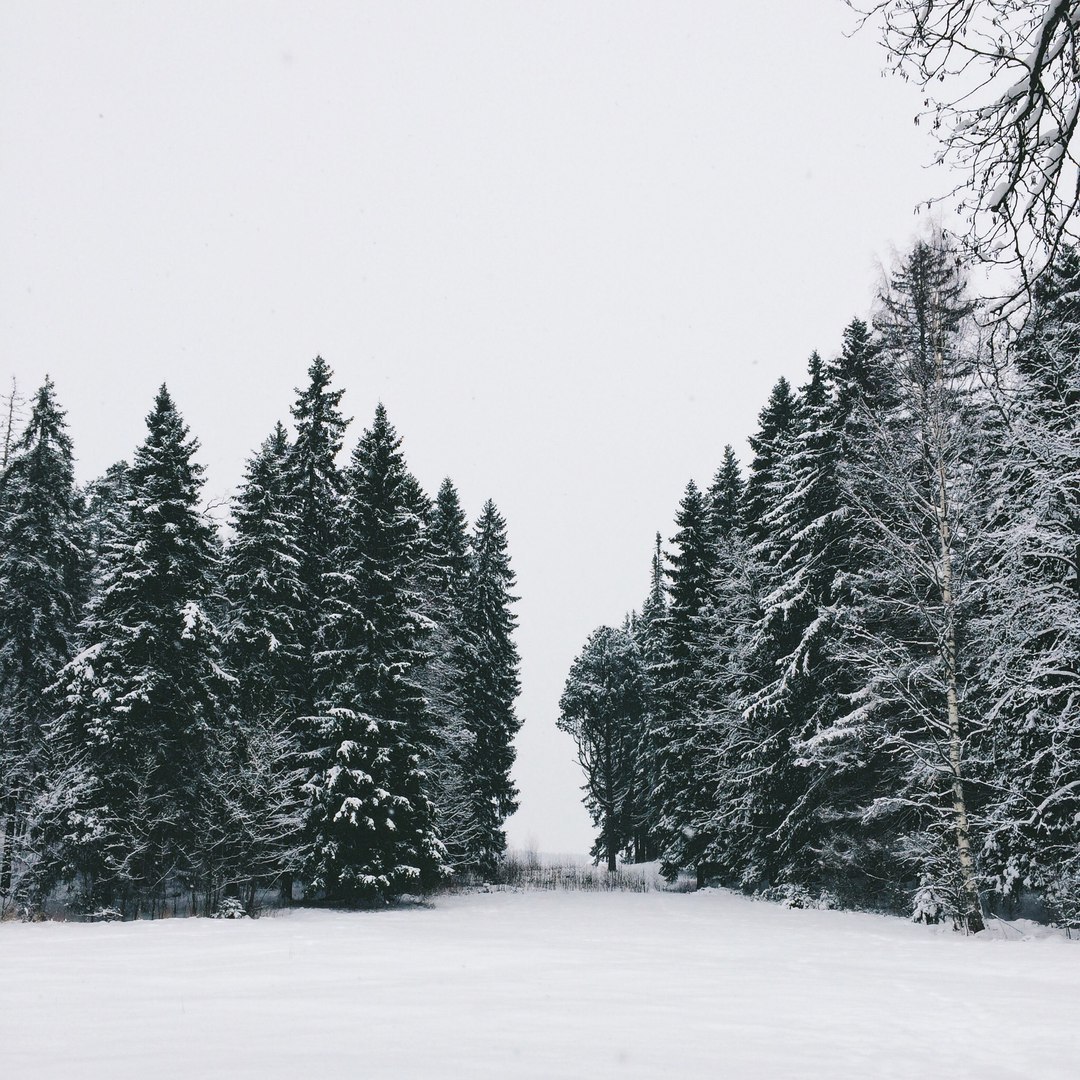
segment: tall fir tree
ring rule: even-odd
[[[708,495],[714,544],[721,545],[741,526],[742,520],[741,508],[744,496],[745,485],[738,460],[731,445],[725,445],[721,466],[718,470],[708,491]]]
[[[632,801],[634,820],[632,847],[627,850],[634,862],[650,861],[656,857],[656,840],[659,817],[658,799],[653,795],[659,784],[659,772],[653,739],[661,730],[660,696],[658,692],[667,664],[665,633],[667,613],[667,597],[665,587],[665,569],[661,534],[656,532],[650,566],[649,589],[639,613],[633,618],[631,630],[641,657],[646,689],[645,706],[638,731],[636,749],[635,785]]]
[[[316,715],[318,746],[309,756],[308,881],[330,899],[340,901],[382,901],[406,891],[427,889],[443,877],[443,854],[419,762],[428,736],[429,717],[416,673],[425,660],[420,597],[413,586],[422,525],[415,511],[415,490],[405,466],[398,437],[380,404],[371,428],[364,433],[352,455],[345,479],[345,495],[328,606],[329,615],[318,661],[323,696]]]
[[[317,696],[315,656],[322,633],[329,574],[332,570],[337,538],[336,534],[343,488],[343,479],[337,463],[348,421],[341,416],[340,405],[344,390],[330,388],[333,373],[325,361],[317,356],[308,369],[309,383],[298,395],[292,411],[296,433],[287,461],[288,491],[296,521],[295,545],[299,559],[298,576],[302,590],[303,605],[296,630],[304,672],[302,713],[312,713]]]
[[[490,498],[485,504],[471,537],[470,570],[462,618],[467,637],[461,659],[462,675],[461,702],[471,740],[465,751],[464,770],[473,805],[471,820],[474,837],[469,850],[469,866],[478,875],[490,878],[507,844],[502,823],[517,809],[517,790],[510,776],[515,757],[513,742],[521,723],[514,704],[520,691],[519,656],[514,637],[517,621],[512,609],[516,579],[509,558],[506,521]]]
[[[710,603],[716,557],[709,501],[693,481],[688,482],[676,519],[677,529],[670,561],[669,605],[665,622],[665,664],[659,673],[657,725],[650,738],[658,763],[658,782],[654,793],[657,842],[665,874],[672,877],[685,867],[696,867],[701,878],[705,870],[701,856],[705,840],[694,831],[692,823],[701,816],[703,793],[696,772],[696,759],[701,751],[703,694],[701,675],[701,620]]]
[[[461,697],[464,675],[473,641],[465,625],[464,614],[470,574],[468,523],[456,488],[449,478],[443,479],[429,516],[421,578],[425,614],[429,627],[427,639],[428,661],[419,675],[430,719],[430,734],[424,766],[440,832],[446,849],[448,865],[456,871],[468,870],[471,849],[481,841],[482,825],[474,819],[475,801],[465,769],[474,741]]]
[[[248,463],[244,483],[232,503],[232,540],[226,549],[222,574],[228,614],[224,635],[225,653],[236,679],[235,699],[241,735],[232,766],[236,775],[233,815],[240,839],[235,861],[243,863],[253,881],[290,880],[298,866],[297,840],[301,824],[298,769],[302,747],[299,720],[304,711],[309,673],[305,666],[301,633],[307,614],[307,597],[301,577],[303,558],[298,542],[298,517],[289,472],[291,449],[285,428],[279,423]]]
[[[70,659],[84,599],[87,572],[86,541],[81,502],[74,485],[72,445],[63,412],[57,404],[53,382],[47,378],[35,397],[27,424],[13,444],[7,466],[0,475],[0,910],[15,883],[26,876],[31,808],[46,768],[44,736],[53,703],[48,692],[62,666]]]
[[[192,459],[197,447],[163,385],[147,418],[148,433],[128,473],[129,494],[125,511],[105,546],[106,565],[82,632],[84,649],[60,674],[65,706],[52,736],[63,763],[50,802],[58,817],[62,875],[77,880],[87,904],[119,904],[129,913],[162,912],[170,887],[193,891],[212,877],[214,854],[203,845],[213,804],[218,750],[230,726],[231,681],[221,669],[217,631],[206,615],[216,554],[213,530],[199,509],[203,468]]]
[[[742,519],[747,537],[753,545],[763,542],[768,536],[765,519],[771,500],[770,487],[774,481],[775,468],[785,449],[796,415],[796,397],[787,378],[780,378],[775,385],[765,406],[760,412],[758,431],[748,439],[753,454],[743,494]]]

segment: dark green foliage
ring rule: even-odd
[[[161,905],[171,884],[193,889],[213,872],[203,843],[215,801],[211,778],[232,722],[227,700],[232,686],[219,665],[218,633],[205,613],[214,571],[215,546],[211,529],[198,508],[202,469],[192,460],[196,446],[163,386],[147,419],[148,433],[127,475],[129,492],[124,511],[106,542],[100,589],[92,600],[83,631],[83,650],[60,675],[66,704],[54,731],[54,745],[63,764],[50,798],[63,876],[76,879],[91,904],[117,903],[136,911]]]
[[[297,870],[296,851],[300,823],[299,774],[300,734],[298,719],[303,710],[310,673],[305,666],[301,629],[305,623],[307,595],[301,579],[302,555],[298,543],[298,519],[289,474],[291,447],[280,422],[249,462],[243,486],[232,504],[232,541],[225,551],[223,578],[228,617],[224,638],[225,653],[236,679],[234,696],[241,732],[230,766],[236,795],[235,820],[242,827],[233,862],[247,866],[251,879],[276,880]]]
[[[701,866],[701,852],[707,840],[694,829],[694,823],[704,815],[707,796],[696,773],[696,761],[703,752],[704,685],[701,676],[701,619],[711,601],[716,552],[713,540],[712,514],[708,500],[693,481],[688,482],[676,519],[677,528],[670,560],[669,602],[664,623],[664,664],[657,672],[655,726],[649,737],[658,765],[657,787],[653,792],[655,835],[665,874],[672,876],[686,866]]]
[[[434,829],[433,808],[423,788],[420,760],[429,735],[429,719],[417,672],[425,659],[419,596],[413,587],[421,540],[421,521],[415,511],[417,493],[400,453],[400,442],[381,404],[353,453],[347,473],[334,572],[329,577],[328,619],[317,661],[324,695],[310,721],[318,744],[310,754],[307,879],[330,899],[341,901],[384,900],[406,891],[430,888],[443,874],[443,851]]]
[[[517,807],[517,790],[510,776],[515,756],[513,740],[521,725],[514,706],[520,690],[518,653],[513,637],[517,619],[510,609],[515,600],[515,576],[510,564],[505,520],[491,500],[486,501],[471,540],[470,570],[463,610],[463,625],[467,636],[461,655],[461,707],[471,739],[464,752],[463,770],[472,803],[469,863],[477,874],[490,878],[506,844],[502,823]]]
[[[7,467],[0,475],[0,905],[12,887],[14,870],[25,869],[29,842],[31,803],[40,788],[46,766],[44,736],[54,702],[48,692],[61,667],[70,658],[86,585],[85,532],[73,479],[72,448],[63,413],[56,402],[53,384],[48,378],[35,397],[27,426],[13,443]]]
[[[303,602],[296,632],[305,677],[301,686],[303,712],[312,712],[317,695],[315,658],[325,617],[324,608],[337,540],[336,533],[344,479],[336,463],[347,424],[339,409],[344,390],[330,390],[332,371],[320,356],[308,368],[309,384],[298,396],[292,412],[297,434],[287,460],[288,490],[296,523],[294,542],[299,560],[298,575]]]

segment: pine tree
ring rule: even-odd
[[[212,809],[217,751],[231,723],[228,702],[232,682],[220,668],[218,634],[206,614],[215,562],[214,532],[199,510],[202,468],[192,460],[197,447],[163,385],[147,418],[148,432],[127,475],[130,491],[125,511],[105,546],[105,568],[82,631],[84,649],[60,674],[66,702],[52,737],[63,766],[52,789],[50,805],[57,816],[63,875],[77,880],[89,905],[118,903],[128,912],[161,912],[169,888],[212,887],[214,853],[204,844]]]
[[[318,662],[325,695],[317,715],[319,746],[310,756],[308,881],[334,901],[384,900],[410,889],[427,889],[443,875],[443,850],[433,826],[433,809],[425,791],[420,762],[429,722],[416,670],[424,663],[420,598],[413,586],[421,526],[397,434],[380,404],[371,428],[364,433],[353,453],[345,479],[345,496],[328,606],[329,620]]]
[[[724,449],[723,460],[708,491],[708,495],[714,544],[721,545],[742,525],[741,507],[744,497],[745,485],[739,463],[729,443]]]
[[[298,543],[298,523],[289,475],[291,449],[284,427],[279,423],[249,462],[243,486],[232,504],[232,540],[225,552],[223,578],[228,615],[224,636],[224,650],[236,679],[235,700],[242,737],[235,747],[232,768],[236,777],[232,814],[241,834],[235,860],[246,864],[248,877],[267,879],[290,877],[297,868],[295,845],[301,822],[297,772],[301,747],[298,717],[303,713],[307,679],[300,631],[304,624],[306,595],[301,578],[302,556]]]
[[[633,813],[632,857],[635,862],[650,861],[656,857],[655,836],[658,828],[657,801],[654,795],[659,783],[659,773],[652,738],[661,728],[660,700],[658,689],[667,665],[665,630],[667,615],[667,599],[664,585],[665,571],[660,532],[655,537],[650,573],[650,587],[639,614],[633,621],[632,632],[640,654],[645,682],[645,705],[637,735],[635,752],[634,789],[628,801]]]
[[[71,655],[85,590],[85,539],[80,500],[74,487],[72,447],[63,412],[56,402],[53,383],[48,378],[35,397],[27,426],[13,443],[8,465],[0,475],[0,906],[4,903],[19,869],[25,869],[31,805],[44,773],[44,733],[53,705],[47,690]]]
[[[758,432],[748,440],[754,453],[743,495],[742,519],[747,537],[753,545],[760,543],[767,538],[765,516],[770,504],[770,486],[774,481],[775,466],[782,454],[796,415],[796,400],[789,383],[784,377],[776,382],[765,407],[760,411]]]
[[[418,676],[425,695],[430,722],[430,742],[424,765],[449,866],[456,870],[467,870],[471,851],[482,840],[482,826],[472,818],[476,802],[464,767],[475,741],[461,700],[464,674],[474,643],[465,626],[464,613],[470,574],[468,523],[456,488],[448,477],[442,482],[430,514],[421,582],[425,602],[423,610],[430,628],[427,638],[428,662]]]
[[[754,756],[753,782],[748,795],[757,806],[751,817],[758,825],[752,860],[772,883],[821,885],[815,853],[821,842],[817,812],[823,777],[808,770],[799,748],[833,723],[838,706],[838,664],[833,656],[833,625],[831,615],[839,509],[836,480],[839,439],[832,400],[820,356],[815,352],[809,360],[809,381],[799,392],[794,419],[782,452],[775,462],[763,524],[775,562],[771,564],[773,587],[763,599],[762,615],[755,629],[755,653],[763,685],[747,700],[748,719],[758,725],[762,738]]]
[[[701,879],[705,872],[700,853],[706,841],[694,832],[692,823],[703,815],[703,796],[696,763],[701,752],[703,695],[701,675],[701,617],[710,604],[715,558],[709,500],[691,480],[686,488],[676,520],[678,529],[673,540],[668,609],[665,624],[665,667],[660,671],[658,723],[650,739],[657,755],[659,773],[656,791],[656,836],[665,875],[673,876],[685,867],[695,866]]]
[[[465,752],[464,771],[473,800],[472,822],[476,837],[469,850],[469,863],[476,874],[490,878],[506,845],[502,822],[517,809],[517,790],[510,775],[515,756],[513,740],[521,725],[514,706],[520,690],[518,652],[513,636],[517,621],[510,608],[517,598],[513,593],[516,578],[510,564],[505,520],[491,500],[486,501],[471,538],[471,565],[462,619],[468,636],[462,658],[461,702],[471,741]]]
[[[332,371],[321,357],[316,357],[308,369],[309,381],[307,388],[299,392],[292,413],[297,433],[286,465],[289,481],[288,491],[296,521],[295,544],[299,560],[298,577],[303,590],[303,608],[296,630],[304,672],[302,713],[312,713],[317,695],[315,658],[322,632],[328,579],[337,543],[336,533],[344,480],[336,463],[348,421],[343,418],[339,407],[344,390],[330,390]]]

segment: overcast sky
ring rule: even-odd
[[[0,377],[29,392],[49,373],[68,412],[83,481],[133,452],[156,387],[165,380],[201,445],[211,498],[233,491],[247,457],[287,410],[313,356],[321,352],[346,390],[350,448],[381,399],[401,434],[411,468],[432,493],[445,474],[455,479],[472,518],[490,496],[507,516],[518,585],[523,688],[517,770],[523,805],[508,827],[512,844],[584,852],[592,841],[571,740],[554,729],[564,675],[591,629],[620,619],[645,596],[653,532],[667,536],[686,480],[708,481],[729,441],[741,456],[770,387],[781,374],[800,384],[810,350],[834,353],[850,317],[866,313],[891,247],[905,248],[919,226],[912,207],[938,189],[913,87],[880,76],[884,56],[840,0],[597,2],[118,2],[7,0],[0,7]]]

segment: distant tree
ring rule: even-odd
[[[595,858],[606,858],[609,872],[617,871],[617,854],[632,842],[634,834],[634,813],[633,798],[639,733],[647,702],[647,680],[641,654],[630,632],[600,626],[591,636],[571,667],[560,702],[559,728],[573,737],[585,778],[586,805],[599,832],[593,851]]]
[[[28,422],[14,443],[5,469],[0,474],[0,905],[11,892],[16,860],[25,861],[31,807],[45,772],[44,733],[53,711],[49,688],[71,655],[85,594],[86,576],[85,539],[81,502],[74,487],[72,445],[51,381],[47,379],[34,398]]]
[[[1029,298],[1031,286],[1052,263],[1062,245],[1076,239],[1074,217],[1080,197],[1080,168],[1074,145],[1080,102],[1078,31],[1080,27],[1079,0],[895,0],[848,0],[849,4],[879,26],[889,68],[927,92],[919,117],[929,121],[941,147],[937,160],[956,166],[964,177],[951,194],[967,224],[964,247],[979,261],[998,263],[1018,272],[1020,287],[1002,297],[997,310],[1006,311]]]

